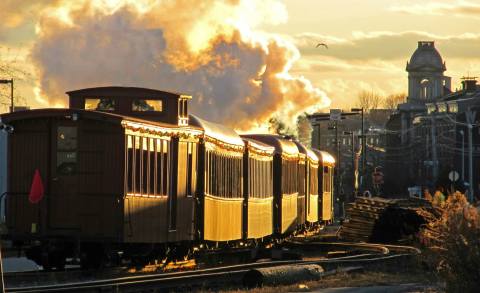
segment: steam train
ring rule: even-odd
[[[15,247],[26,252],[27,257],[47,269],[64,267],[67,258],[79,258],[83,267],[96,267],[119,256],[132,259],[161,258],[173,253],[183,255],[195,247],[211,248],[262,245],[332,221],[332,181],[335,162],[330,154],[317,150],[310,150],[295,140],[277,135],[240,135],[232,129],[188,114],[188,102],[192,97],[175,93],[135,87],[97,87],[68,92],[70,105],[68,109],[43,109],[24,111],[0,115],[2,123],[10,128],[7,150],[7,190],[2,196],[5,212],[6,233],[1,237],[11,240]],[[37,172],[36,185],[43,187],[32,201],[32,179]]]

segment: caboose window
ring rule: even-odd
[[[132,103],[132,111],[143,112],[162,112],[163,110],[163,105],[162,100],[156,100],[138,99],[134,99]]]
[[[84,109],[87,110],[112,111],[115,111],[116,102],[115,99],[111,98],[86,98],[85,100]]]
[[[76,170],[77,156],[76,149],[77,151],[77,128],[72,126],[59,126],[57,130],[57,173],[65,175],[73,174]]]

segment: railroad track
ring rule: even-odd
[[[83,281],[73,281],[57,284],[33,286],[25,286],[11,287],[6,283],[6,292],[137,292],[152,289],[179,288],[198,288],[204,286],[220,286],[221,284],[240,285],[245,274],[253,269],[290,265],[308,265],[315,264],[331,268],[336,268],[355,265],[364,265],[397,259],[419,254],[419,250],[413,247],[406,246],[361,243],[307,241],[289,241],[285,244],[304,251],[321,250],[331,247],[337,249],[341,248],[351,252],[359,252],[355,254],[329,258],[322,257],[305,260],[285,260],[267,261],[202,269],[181,272],[157,273]]]

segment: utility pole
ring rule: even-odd
[[[474,197],[473,190],[473,136],[472,131],[474,122],[475,120],[476,112],[471,110],[472,109],[468,109],[466,112],[466,118],[468,130],[469,158],[469,198],[470,202],[473,202]]]
[[[318,147],[316,148],[321,149],[321,127],[320,123],[317,124],[318,128]]]
[[[431,117],[432,126],[431,129],[431,138],[432,144],[431,142],[432,150],[432,163],[433,167],[432,174],[434,184],[436,184],[436,183],[438,176],[438,163],[437,152],[436,133],[436,124],[435,115],[434,113]]]
[[[335,188],[334,195],[335,201],[340,198],[340,191],[341,179],[340,181],[341,173],[341,166],[340,149],[340,145],[338,137],[338,122],[337,120],[333,120],[334,125],[327,128],[330,130],[335,130],[335,140],[336,162],[336,175],[334,179],[335,183]],[[340,199],[343,201],[340,204],[339,208],[342,208],[342,212],[343,210],[344,199]]]
[[[0,80],[0,84],[10,84],[11,88],[10,103],[10,112],[14,112],[14,95],[13,97],[14,82],[13,78],[9,80],[7,79]]]
[[[346,135],[351,135],[351,158],[352,162],[351,163],[352,168],[353,190],[353,194],[356,194],[357,189],[356,191],[355,176],[355,150],[354,135],[354,131],[344,131],[343,134]]]
[[[464,149],[465,141],[464,132],[465,131],[461,130],[459,132],[462,137],[462,141],[461,162],[461,179],[463,183],[465,179],[464,173],[465,167],[465,155],[464,157],[465,151],[465,147]]]
[[[363,107],[361,108],[352,108],[351,110],[352,112],[361,113],[361,137],[362,153],[362,171],[360,174],[360,189],[364,188],[364,179],[366,175],[366,160],[367,156],[366,139],[365,131],[364,126],[365,128],[364,117],[364,113],[365,109]]]

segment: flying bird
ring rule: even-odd
[[[321,46],[323,46],[327,49],[328,49],[328,45],[324,43],[319,43],[316,45],[316,49],[317,48]]]

